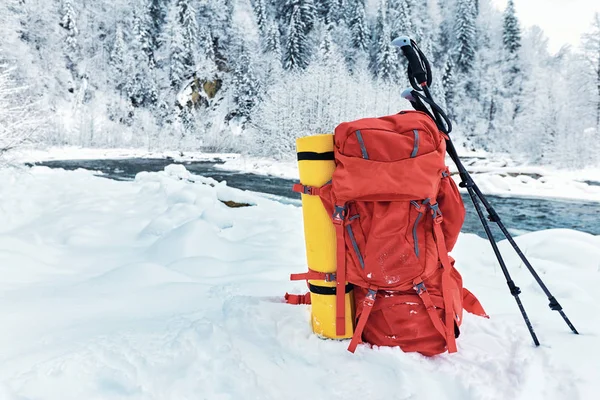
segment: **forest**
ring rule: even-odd
[[[332,131],[341,121],[392,114],[411,106],[399,96],[408,85],[405,60],[390,40],[403,34],[414,38],[432,63],[434,79],[433,94],[455,123],[453,136],[463,149],[506,154],[520,162],[569,168],[580,168],[600,164],[600,15],[595,16],[579,47],[566,46],[551,54],[545,34],[539,27],[523,28],[511,0],[505,10],[498,10],[487,0],[3,0],[0,6],[0,154],[26,144],[95,147],[133,147],[161,150],[236,152],[278,159],[293,158],[296,137]]]

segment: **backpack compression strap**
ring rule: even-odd
[[[345,295],[346,273],[345,234],[344,224],[347,216],[347,208],[345,204],[341,206],[336,204],[332,218],[336,234],[336,260],[337,266],[336,275],[337,279],[336,284],[336,335],[341,336],[345,335]]]
[[[303,295],[298,295],[286,293],[285,296],[286,303],[294,305],[310,305],[311,303],[311,295],[309,291],[308,293],[307,293]]]
[[[369,289],[363,302],[363,308],[359,320],[352,338],[350,343],[348,349],[351,353],[354,353],[358,345],[361,341],[362,333],[365,327],[370,314],[373,309],[376,297],[377,292],[377,288],[369,288]]]
[[[450,353],[457,352],[456,340],[454,327],[456,315],[454,307],[452,292],[452,286],[455,286],[450,275],[452,267],[448,254],[441,225],[443,221],[443,217],[437,202],[429,205],[432,211],[434,234],[439,258],[443,267],[442,280],[442,295],[444,300],[445,322],[445,335],[448,351]]]

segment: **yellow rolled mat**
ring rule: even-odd
[[[336,239],[335,230],[330,216],[327,212],[318,196],[302,194],[302,203],[307,262],[310,269],[321,272],[331,273],[336,271]],[[336,335],[335,323],[336,319],[335,294],[318,294],[311,290],[311,320],[313,332],[320,336],[337,339],[353,337],[354,304],[352,292],[346,294],[346,326],[345,335],[341,336]],[[302,160],[298,161],[300,181],[304,186],[321,187],[331,180],[336,163],[332,160]],[[334,151],[333,134],[323,134],[296,139],[297,153],[328,153]],[[317,280],[310,280],[310,284],[319,288],[334,288],[336,283]]]

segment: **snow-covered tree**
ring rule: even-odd
[[[588,74],[592,83],[591,85],[594,89],[590,90],[594,93],[593,102],[595,105],[595,119],[597,132],[600,133],[600,13],[595,13],[591,31],[583,35],[583,45],[585,57],[588,63],[590,73]]]
[[[466,74],[470,72],[474,64],[476,47],[476,25],[475,21],[477,16],[475,7],[474,0],[457,0],[457,8],[455,19],[455,24],[456,46],[454,50],[456,59],[455,60],[457,71],[461,73]]]
[[[133,107],[152,106],[156,105],[158,98],[158,90],[156,80],[155,64],[150,31],[151,27],[145,14],[139,15],[134,11],[132,20],[133,34],[126,60],[126,89],[129,100]]]
[[[508,0],[508,3],[504,13],[503,34],[503,41],[505,49],[509,55],[516,55],[521,47],[521,33],[517,17],[513,0]]]
[[[64,0],[62,17],[59,24],[65,31],[64,46],[64,53],[67,60],[67,68],[74,74],[76,74],[76,66],[79,60],[81,51],[78,40],[79,34],[76,21],[76,15],[70,0]]]
[[[327,16],[326,21],[325,19],[326,24],[337,24],[344,20],[345,16],[344,8],[346,0],[321,0],[324,2],[328,2],[329,4]]]
[[[170,79],[172,87],[178,88],[183,79],[195,72],[198,49],[197,43],[198,37],[198,28],[195,9],[191,0],[176,0],[175,6],[173,10],[170,25],[171,36],[170,39]]]
[[[391,34],[393,38],[400,36],[409,36],[414,34],[413,24],[411,18],[411,13],[409,4],[409,0],[389,0],[388,5],[388,20],[391,25]]]
[[[314,0],[282,0],[277,2],[279,6],[279,19],[281,22],[283,27],[289,26],[288,24],[292,19],[293,14],[297,14],[298,25],[301,29],[303,35],[307,36],[311,30],[312,30],[317,19],[317,11]]]
[[[519,51],[521,47],[521,35],[518,18],[517,18],[513,0],[509,0],[507,7],[504,13],[503,34],[503,39],[504,49],[506,53],[506,60],[509,65],[508,71],[509,75],[508,85],[512,86],[521,70],[519,63]]]
[[[374,52],[372,62],[372,68],[376,77],[383,81],[388,82],[395,78],[397,69],[397,49],[392,45],[391,28],[388,23],[386,16],[386,1],[384,0],[380,4],[378,11],[376,23],[372,36],[373,40],[377,40],[373,44]]]
[[[364,4],[362,0],[351,0],[350,13],[348,23],[352,36],[352,43],[354,48],[360,51],[366,51],[368,48],[368,42],[369,36],[366,23],[365,8]]]
[[[519,53],[521,46],[521,33],[515,9],[513,0],[509,0],[504,14],[503,25],[503,41],[505,57],[505,61],[504,71],[506,86],[506,96],[513,104],[513,120],[517,115],[521,111],[520,100],[522,93],[522,68]]]
[[[155,62],[154,50],[156,46],[153,40],[151,16],[147,7],[140,7],[140,9],[134,9],[132,23],[133,38],[135,42],[135,47],[137,51],[141,51],[145,56],[145,60],[140,59],[140,61],[145,61],[153,66]]]
[[[268,28],[267,23],[267,15],[265,3],[265,0],[254,0],[253,5],[253,9],[256,20],[257,25],[261,36],[265,36]]]
[[[298,6],[292,15],[286,39],[285,53],[283,65],[285,69],[290,70],[303,69],[308,66],[310,56],[308,40],[304,32],[305,29],[301,19],[301,10]]]
[[[447,58],[444,68],[442,79],[442,85],[444,89],[445,99],[447,109],[447,113],[450,118],[454,118],[454,101],[456,97],[456,82],[454,76],[454,64],[451,56]]]
[[[2,58],[2,53],[0,49],[0,163],[5,159],[6,153],[19,147],[34,138],[40,126],[40,118],[33,106],[27,88],[18,82],[14,74],[14,68],[9,67]]]
[[[200,28],[199,37],[199,49],[201,57],[210,62],[214,63],[215,59],[215,55],[213,39],[212,35],[210,31],[207,27],[204,26]]]
[[[125,54],[126,48],[122,27],[120,24],[116,27],[114,40],[109,60],[109,63],[113,71],[113,79],[115,83],[115,88],[120,91],[125,87]]]
[[[150,31],[151,35],[151,41],[153,49],[157,49],[160,44],[160,38],[164,27],[166,22],[167,14],[167,7],[169,0],[146,0],[146,10],[148,17],[148,21],[152,24],[152,28]]]
[[[264,47],[264,52],[271,55],[277,59],[281,59],[281,52],[280,35],[278,27],[275,23],[271,23],[269,28],[267,34]]]
[[[275,23],[271,23],[267,32],[267,35],[263,49],[264,52],[269,55],[278,60],[281,60],[281,44],[280,40],[279,29]]]
[[[260,101],[260,88],[258,78],[254,71],[254,68],[250,59],[249,53],[247,47],[242,47],[240,55],[236,62],[236,66],[233,75],[233,100],[236,108],[231,113],[241,118],[242,122],[246,122],[251,117],[253,109]]]

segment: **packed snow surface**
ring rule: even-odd
[[[140,173],[132,183],[102,179],[82,170],[69,172],[38,167],[25,170],[0,169],[0,400],[190,399],[512,399],[596,399],[600,389],[600,237],[563,229],[526,234],[516,239],[582,334],[573,335],[557,313],[549,311],[545,296],[505,242],[500,243],[542,345],[535,349],[488,244],[474,235],[463,234],[453,254],[467,286],[479,297],[491,320],[465,315],[458,354],[426,358],[418,354],[406,354],[397,348],[371,348],[362,344],[354,355],[346,352],[347,341],[322,340],[310,333],[309,307],[283,304],[284,292],[304,293],[305,284],[287,281],[290,273],[306,269],[301,209],[231,188],[209,179],[193,176],[181,166],[171,166],[161,173]],[[223,201],[251,204],[241,208],[228,208]]]

